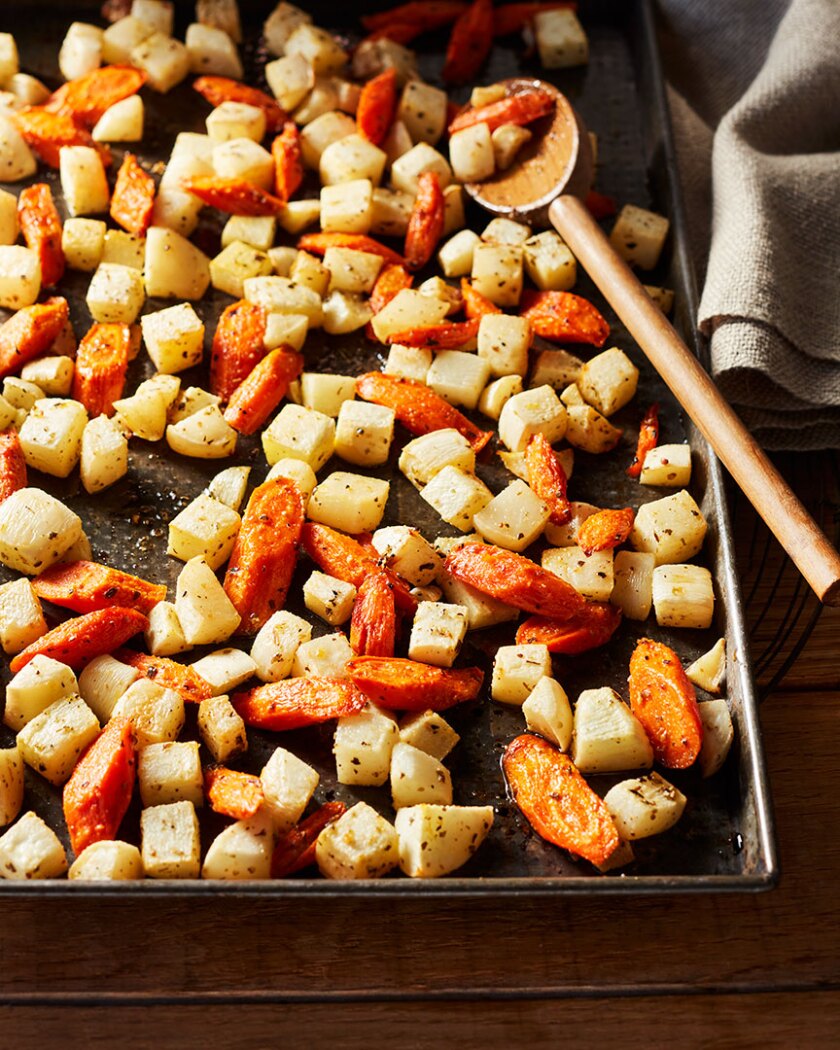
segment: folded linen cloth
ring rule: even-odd
[[[840,446],[840,48],[840,0],[659,0],[661,43],[691,235],[702,291],[698,322],[710,339],[713,374],[720,388],[766,448],[804,450]]]

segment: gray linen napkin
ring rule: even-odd
[[[840,58],[840,0],[659,0],[662,48],[690,228],[702,288],[699,324],[711,338],[712,371],[719,386],[766,448],[802,450],[840,446]]]

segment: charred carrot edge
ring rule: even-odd
[[[203,700],[211,698],[214,694],[210,685],[191,667],[165,657],[154,656],[127,649],[121,649],[114,653],[115,658],[139,671],[142,677],[147,678],[163,688],[171,689],[180,694],[186,702],[199,703]]]
[[[347,674],[360,691],[372,701],[388,709],[401,710],[419,710],[427,708],[440,711],[460,703],[476,699],[484,678],[483,672],[479,668],[448,669],[435,667],[407,659],[370,656],[356,656],[347,664]]]
[[[10,664],[11,672],[16,673],[29,663],[37,654],[48,656],[68,665],[74,670],[83,668],[88,662],[97,656],[112,652],[130,638],[148,628],[148,618],[137,610],[116,607],[96,611],[67,620],[33,643],[14,657]]]
[[[356,114],[357,126],[361,135],[375,145],[379,146],[386,137],[394,119],[397,103],[397,80],[395,68],[385,70],[364,84],[361,91]]]
[[[157,603],[165,599],[167,591],[166,586],[151,583],[141,578],[92,561],[80,560],[53,566],[33,580],[33,588],[38,597],[59,606],[83,613],[116,606],[135,608],[147,615]]]
[[[133,154],[127,152],[117,175],[110,206],[110,214],[116,223],[135,236],[144,238],[151,223],[154,205],[155,191],[155,180],[144,171]]]
[[[638,642],[630,659],[629,690],[631,710],[641,723],[651,743],[656,760],[671,769],[687,768],[695,762],[702,746],[703,728],[694,687],[686,675],[679,657],[670,647],[643,637]]]
[[[135,780],[136,764],[134,737],[131,723],[128,719],[117,717],[110,720],[104,729],[83,754],[63,789],[63,812],[70,836],[72,849],[77,855],[94,842],[115,838],[130,803]]]
[[[445,209],[444,198],[438,175],[434,172],[422,172],[418,179],[417,191],[409,219],[405,240],[405,251],[406,265],[409,270],[419,270],[428,263],[443,233],[445,218]]]
[[[236,693],[230,698],[234,708],[248,725],[279,732],[303,727],[358,713],[366,706],[366,698],[349,679],[311,676],[283,680]]]
[[[253,183],[243,179],[199,175],[183,179],[181,185],[184,191],[197,197],[205,204],[230,214],[248,216],[276,216],[285,206],[285,201],[269,193]]]
[[[266,354],[264,339],[265,335],[267,314],[264,308],[243,299],[227,307],[220,316],[213,338],[209,378],[211,391],[226,402]]]
[[[114,402],[122,397],[131,349],[131,333],[128,325],[115,323],[97,323],[92,326],[77,348],[72,390],[73,398],[83,404],[92,419],[101,414],[112,415]]]
[[[647,410],[641,422],[637,446],[633,461],[626,472],[629,477],[640,477],[647,453],[657,446],[659,438],[659,403],[654,403]]]
[[[62,245],[62,224],[54,202],[51,188],[45,183],[37,183],[23,189],[18,199],[18,217],[21,231],[28,247],[38,255],[41,267],[41,280],[43,288],[54,285],[61,280],[65,270],[65,260]]]
[[[260,428],[287,393],[290,382],[301,373],[303,366],[302,355],[284,346],[271,351],[254,368],[249,375],[235,390],[224,413],[225,420],[240,433],[250,435]]]

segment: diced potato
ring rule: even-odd
[[[146,72],[148,85],[155,91],[166,93],[183,80],[190,73],[190,57],[186,46],[181,42],[171,37],[156,32],[135,46],[131,51],[130,57],[131,63]]]
[[[474,515],[488,505],[493,498],[493,494],[481,480],[474,475],[469,474],[455,466],[447,465],[437,472],[421,491],[421,497],[435,509],[446,522],[465,532],[472,528]]]
[[[202,494],[185,507],[169,524],[167,553],[185,562],[202,555],[211,569],[217,569],[227,561],[233,548],[241,523],[240,514],[210,496]]]
[[[592,454],[602,454],[612,450],[621,438],[623,432],[614,426],[592,406],[571,404],[567,406],[567,420],[566,439],[574,447]]]
[[[518,619],[519,610],[485,594],[442,571],[439,575],[439,582],[448,601],[463,606],[467,611],[468,630],[477,630]]]
[[[417,194],[419,177],[423,172],[431,171],[437,174],[441,188],[446,188],[452,180],[452,170],[446,158],[429,144],[421,141],[392,163],[391,172],[391,180],[394,188],[413,195]]]
[[[437,602],[423,601],[418,604],[412,625],[408,651],[409,659],[442,667],[451,667],[459,651],[465,637],[468,625],[466,607],[458,605]]]
[[[531,226],[504,217],[497,217],[492,219],[481,233],[481,241],[488,243],[505,244],[522,246],[527,241],[531,234]]]
[[[372,531],[378,527],[383,517],[390,487],[387,481],[337,470],[317,486],[310,497],[306,514],[313,521],[353,534]]]
[[[237,432],[227,424],[221,411],[217,405],[209,405],[179,422],[166,427],[166,443],[175,451],[181,454],[201,459],[213,459],[224,458],[234,453],[237,441]]]
[[[387,462],[394,433],[395,414],[393,409],[367,402],[349,400],[342,402],[336,427],[335,452],[348,462],[358,465],[373,466]]]
[[[223,643],[234,633],[240,622],[240,617],[212,570],[202,557],[194,557],[184,566],[177,580],[175,607],[187,642],[192,645]]]
[[[154,27],[148,23],[130,15],[126,15],[110,25],[104,30],[102,38],[102,59],[105,64],[115,64],[122,65],[129,64],[132,49],[154,33]]]
[[[194,663],[191,668],[205,680],[216,695],[226,694],[253,676],[256,669],[255,661],[246,653],[236,648],[224,648],[211,653]]]
[[[210,266],[207,256],[173,229],[153,225],[147,232],[144,271],[146,294],[151,297],[196,300],[203,296],[210,282]]]
[[[324,148],[319,159],[319,172],[323,185],[332,185],[358,180],[367,180],[376,187],[381,181],[387,159],[385,152],[358,134],[350,134],[334,141]]]
[[[556,389],[562,390],[571,383],[576,383],[580,373],[583,363],[580,359],[564,350],[545,350],[536,355],[530,383],[532,388],[537,388],[543,385],[548,385]]]
[[[674,300],[674,291],[670,289],[653,286],[644,285],[643,287],[650,297],[660,308],[665,315],[669,314],[673,308]]]
[[[80,696],[72,695],[58,700],[32,719],[18,732],[17,743],[24,761],[53,784],[59,787],[69,778],[81,754],[99,733],[100,725],[95,715]]]
[[[653,762],[653,750],[642,725],[615,691],[605,687],[585,690],[580,695],[574,709],[574,734],[572,758],[581,773],[608,773],[640,768],[650,768]]]
[[[490,85],[477,85],[472,88],[469,103],[472,108],[479,108],[499,101],[505,97],[506,91],[504,84],[498,83]]]
[[[620,839],[619,844],[613,852],[603,863],[595,865],[602,874],[620,867],[624,867],[634,862],[635,858],[634,852],[630,843]]]
[[[115,103],[104,112],[95,125],[91,133],[93,140],[99,142],[139,142],[143,139],[145,117],[143,100],[140,95],[132,95]]]
[[[546,231],[529,238],[524,245],[524,260],[526,272],[535,285],[542,290],[566,291],[572,288],[576,282],[577,274],[576,260],[571,251],[559,235],[552,231]]]
[[[551,677],[551,658],[547,646],[540,644],[499,646],[494,659],[491,686],[491,695],[494,700],[509,704],[522,705],[536,686],[540,679],[546,676]]]
[[[142,273],[131,267],[113,263],[100,263],[90,282],[86,298],[86,304],[94,320],[104,323],[118,323],[133,324],[146,300]]]
[[[245,723],[236,711],[227,696],[217,696],[203,701],[199,704],[197,719],[198,730],[202,741],[208,749],[216,762],[224,763],[245,752],[248,746]]]
[[[131,7],[131,16],[148,24],[156,32],[166,36],[172,36],[174,24],[174,4],[169,0],[133,0]]]
[[[137,764],[137,780],[143,807],[162,805],[187,800],[197,807],[203,805],[204,798],[203,777],[199,754],[199,744],[195,741],[150,743],[139,752]]]
[[[202,878],[232,881],[244,881],[269,878],[274,844],[274,831],[270,816],[262,811],[250,819],[237,821],[220,832],[208,848],[201,870]]]
[[[478,334],[478,355],[487,362],[493,376],[526,375],[528,368],[528,354],[532,337],[530,322],[526,319],[503,314],[488,314],[481,318]]]
[[[452,785],[450,773],[435,757],[415,747],[403,742],[397,742],[394,746],[391,760],[390,779],[392,802],[396,810],[421,803],[447,805],[452,804]]]
[[[522,705],[528,729],[541,735],[556,745],[563,751],[567,751],[571,743],[573,731],[573,716],[568,697],[561,685],[549,676],[541,677]]]
[[[395,822],[399,845],[399,864],[404,873],[415,878],[431,878],[447,875],[464,865],[478,849],[492,827],[494,816],[493,806],[462,806],[422,804],[399,809]]]
[[[488,541],[509,550],[522,551],[537,539],[545,527],[550,513],[549,507],[535,495],[525,482],[518,479],[493,498],[491,502],[474,516],[474,527]]]
[[[185,41],[191,72],[197,74],[208,74],[239,79],[243,78],[243,68],[235,44],[227,33],[220,29],[198,23],[192,23],[187,27]]]
[[[392,751],[400,736],[393,716],[372,705],[358,714],[338,719],[333,748],[336,760],[338,783],[377,786],[385,783],[389,774]]]
[[[661,626],[704,629],[710,626],[713,618],[715,600],[712,577],[708,569],[690,564],[658,565],[653,572],[652,597],[657,623]]]
[[[461,182],[480,182],[490,178],[495,173],[495,156],[489,126],[482,122],[456,132],[449,138],[449,147],[450,161],[455,178]]]
[[[37,170],[37,160],[21,135],[10,119],[3,116],[0,120],[0,181],[7,182],[16,182],[34,175]]]
[[[375,236],[404,237],[406,233],[414,199],[412,195],[404,192],[374,187],[373,194],[372,219],[370,232]]]
[[[276,829],[282,831],[293,827],[300,819],[318,785],[319,777],[316,771],[288,750],[278,746],[260,773],[260,777],[265,798],[264,809],[270,816]]]
[[[405,525],[397,525],[377,530],[372,537],[372,543],[381,557],[387,559],[387,564],[404,579],[417,586],[425,586],[434,580],[442,564],[442,558],[417,530]]]
[[[3,395],[8,404],[18,410],[22,410],[24,418],[36,402],[45,396],[41,388],[32,382],[13,376],[7,376],[3,382]]]
[[[67,477],[79,461],[83,431],[87,423],[87,413],[80,403],[69,399],[43,398],[32,406],[20,431],[20,443],[28,466],[44,473],[59,477]]]
[[[294,459],[283,459],[274,464],[265,479],[272,480],[277,477],[284,477],[293,481],[302,495],[306,505],[317,484],[317,478],[311,467],[303,461]]]
[[[316,77],[314,86],[307,96],[296,108],[291,118],[300,126],[304,126],[326,113],[335,111],[339,109],[339,97],[338,86],[339,78],[331,77]]]
[[[135,236],[122,230],[107,230],[101,261],[103,263],[127,266],[138,271],[142,271],[144,263],[145,245],[144,238]]]
[[[423,435],[408,442],[403,448],[399,461],[399,468],[417,488],[421,488],[426,485],[446,467],[452,467],[465,474],[472,474],[475,469],[475,454],[466,438],[454,429],[445,428]]]
[[[417,77],[416,55],[413,51],[388,38],[368,39],[363,40],[354,50],[352,58],[352,72],[354,77],[360,80],[367,80],[390,68],[395,70],[398,84],[403,85],[406,81]]]
[[[513,396],[522,393],[523,389],[522,379],[520,375],[515,374],[503,376],[488,384],[484,389],[479,400],[478,408],[485,415],[494,420],[498,420],[505,405]],[[514,453],[510,455],[520,455]]]
[[[186,800],[147,808],[141,812],[141,852],[145,876],[153,878],[198,878],[200,873],[200,839],[198,819],[192,802]]]
[[[89,74],[99,67],[102,61],[102,47],[103,29],[93,25],[74,21],[69,27],[59,50],[58,61],[60,71],[65,80],[72,80]]]
[[[250,138],[240,137],[220,143],[213,149],[213,165],[215,173],[222,178],[243,179],[267,190],[272,188],[274,181],[274,164],[270,153]]]
[[[293,677],[311,676],[320,677],[346,677],[346,666],[354,654],[345,635],[340,632],[302,642],[298,647],[294,656],[291,673]]]
[[[157,384],[147,381],[139,385],[133,396],[115,401],[114,407],[118,421],[133,434],[147,441],[158,441],[163,437],[166,427],[169,403],[165,391]]]
[[[144,875],[141,854],[136,846],[120,840],[101,840],[86,847],[71,865],[68,875],[69,880],[90,881],[129,881],[142,879]]]
[[[566,432],[567,422],[567,410],[550,386],[545,385],[534,389],[528,390],[509,398],[502,409],[499,420],[499,437],[512,452],[524,451],[531,437],[537,433],[543,434],[551,445],[562,439]]]
[[[347,622],[351,617],[356,596],[356,589],[353,585],[315,570],[303,585],[303,594],[306,607],[325,622],[333,626],[339,626]]]
[[[291,34],[285,44],[286,55],[300,54],[310,63],[316,75],[326,76],[341,72],[347,60],[347,54],[332,35],[325,30],[306,23],[301,23]]]
[[[80,518],[58,500],[37,488],[25,488],[15,492],[0,504],[0,563],[21,573],[35,575],[44,571],[57,561],[82,536],[82,524]]]
[[[689,493],[685,489],[677,493],[643,505],[637,512],[631,539],[633,546],[638,550],[654,554],[657,565],[680,563],[693,557],[701,551],[707,529],[707,525],[699,508]]]
[[[260,306],[270,312],[277,312],[288,315],[306,315],[310,327],[315,327],[322,322],[322,306],[320,296],[309,288],[295,284],[291,279],[274,276],[261,276],[244,279],[244,296],[248,301]]]
[[[471,273],[475,247],[481,243],[477,234],[472,230],[462,229],[444,243],[438,252],[438,260],[444,273],[448,277],[461,277]]]
[[[101,260],[104,249],[106,225],[103,221],[83,218],[68,218],[64,224],[62,235],[62,248],[68,268],[89,272],[95,271]]]
[[[373,314],[368,301],[358,296],[332,290],[324,301],[323,306],[323,323],[324,331],[329,334],[347,334],[363,327],[369,322]]]
[[[318,837],[316,848],[316,860],[323,876],[335,879],[353,879],[378,878],[388,873],[398,862],[398,845],[397,834],[393,826],[366,803],[359,802],[345,813],[339,820],[325,828]]]
[[[501,171],[506,171],[512,166],[520,149],[532,138],[532,134],[527,128],[513,124],[503,124],[495,129],[491,135],[494,158],[496,168]]]
[[[17,241],[19,233],[19,226],[17,212],[17,197],[5,190],[0,190],[0,245],[5,246],[13,245]]]
[[[24,365],[21,371],[21,377],[24,381],[34,383],[49,397],[67,397],[71,392],[74,370],[74,363],[72,357],[62,356],[50,356],[33,360]]]
[[[288,54],[265,65],[265,76],[270,88],[280,104],[287,112],[295,108],[307,95],[313,87],[315,82],[314,70],[305,57],[299,54]]]
[[[381,310],[373,317],[372,324],[374,333],[381,342],[387,342],[392,335],[412,328],[438,324],[446,317],[449,307],[448,302],[426,295],[416,289],[403,289]]]
[[[400,741],[424,752],[439,760],[447,756],[460,740],[459,736],[439,713],[429,710],[407,714],[400,723],[399,732]]]
[[[226,248],[233,243],[240,242],[260,251],[268,253],[274,243],[276,231],[276,218],[272,216],[254,216],[232,215],[226,223],[222,231],[221,240],[222,247]],[[270,253],[269,258],[273,269],[268,272],[277,273],[277,268]],[[274,249],[278,251],[290,251],[293,255],[297,254],[294,249]]]
[[[202,358],[205,327],[189,303],[184,303],[145,315],[140,321],[144,341],[148,352],[158,372],[174,374],[191,367],[200,362]]]
[[[0,749],[0,827],[8,825],[17,817],[23,804],[24,792],[24,763],[17,746],[9,748]]]
[[[0,878],[12,880],[49,879],[60,877],[67,869],[67,861],[64,847],[52,829],[39,817],[30,810],[0,837]]]
[[[357,179],[334,185],[323,186],[320,196],[320,211],[322,230],[332,232],[357,233],[366,233],[371,229],[373,210],[372,185],[369,179]]]
[[[14,311],[33,304],[37,300],[41,287],[41,270],[38,256],[34,251],[19,245],[0,245],[0,307]],[[2,139],[0,139],[0,155],[2,155]]]
[[[397,110],[396,119],[404,124],[414,142],[433,145],[442,137],[446,124],[448,98],[446,92],[418,79],[410,79],[404,87]]]
[[[309,318],[301,314],[289,314],[271,313],[267,315],[264,343],[267,350],[275,349],[280,346],[285,345],[297,351],[302,351],[308,333],[309,325]]]
[[[184,635],[174,604],[166,601],[161,601],[156,604],[148,615],[149,625],[144,633],[146,645],[152,655],[159,656],[169,656],[186,651],[191,648]]]
[[[316,471],[326,463],[334,451],[335,437],[335,421],[323,413],[292,404],[285,404],[261,437],[267,461],[272,465],[282,458],[300,459]]]
[[[140,671],[115,659],[109,655],[103,655],[94,658],[84,669],[79,676],[78,691],[99,720],[103,724],[111,718],[115,706],[119,699],[140,676]],[[156,609],[165,603],[158,603],[153,609]]]
[[[330,282],[330,269],[325,265],[327,260],[325,255],[324,264],[314,256],[306,252],[298,251],[289,272],[290,279],[296,284],[302,285],[309,289],[319,296],[324,296],[327,292]],[[327,255],[336,249],[327,249]]]
[[[710,694],[719,695],[726,672],[726,644],[724,638],[720,638],[711,649],[696,660],[686,669],[686,675],[692,683]]]
[[[604,801],[617,827],[622,839],[631,841],[662,833],[676,824],[683,812],[687,799],[681,792],[657,773],[653,772],[645,776],[624,781],[612,787],[604,797]]]
[[[170,229],[180,235],[189,236],[195,229],[203,206],[199,198],[190,193],[175,188],[170,184],[166,184],[164,175],[155,198],[152,216],[152,222],[155,227]],[[170,164],[167,169],[167,173],[174,165]]]
[[[0,395],[0,430],[7,430],[13,423],[17,428],[25,417],[26,412],[15,408],[6,398]]]
[[[472,409],[476,407],[482,391],[490,376],[490,365],[482,358],[474,354],[453,350],[445,350],[436,354],[435,358],[427,374],[426,382],[437,394],[452,404],[466,407]]]
[[[301,133],[300,139],[303,161],[310,168],[318,170],[322,155],[329,146],[356,133],[357,127],[352,117],[340,112],[325,113],[308,123]]]
[[[425,348],[408,347],[394,342],[390,347],[383,371],[388,374],[397,375],[425,383],[428,372],[432,362],[432,352]]]
[[[688,444],[659,445],[646,453],[643,463],[640,478],[642,484],[659,487],[686,487],[691,481],[691,450]]]
[[[517,245],[482,242],[474,245],[471,276],[474,289],[497,305],[504,307],[518,305],[522,290],[523,280],[523,248]]]
[[[652,601],[653,576],[655,561],[653,554],[620,551],[615,554],[614,565],[614,585],[609,599],[613,605],[619,607],[626,618],[639,621],[646,620],[650,612]]]
[[[48,632],[40,601],[29,581],[21,578],[4,584],[0,588],[0,644],[5,652],[9,654],[17,653]]]
[[[247,486],[251,467],[231,467],[222,471],[213,478],[204,493],[235,511],[238,511],[243,501]]]
[[[255,672],[260,679],[266,682],[279,681],[289,676],[292,671],[295,656],[300,645],[311,640],[311,625],[301,618],[287,611],[280,611],[273,614],[256,635],[250,654],[256,665]]]
[[[628,203],[621,210],[610,234],[610,242],[618,253],[629,263],[645,270],[653,269],[659,260],[669,229],[669,220],[663,216]]]
[[[724,698],[700,703],[698,707],[703,728],[703,737],[698,762],[704,778],[712,776],[720,770],[728,754],[734,738],[734,729],[727,702]]]
[[[19,672],[13,677],[6,688],[6,699],[3,722],[10,728],[17,731],[57,701],[78,693],[79,689],[75,674],[68,666],[42,654],[38,654]]]
[[[292,33],[299,25],[312,22],[311,16],[300,8],[293,4],[285,2],[279,2],[275,7],[264,23],[263,32],[268,50],[273,54],[280,55],[284,53],[287,42]]]
[[[99,153],[93,147],[81,146],[67,146],[60,150],[60,176],[63,195],[70,215],[75,216],[108,212],[110,193],[103,163]]]
[[[577,384],[582,396],[604,416],[610,416],[629,402],[635,394],[638,381],[639,372],[624,352],[615,347],[602,352],[584,364],[578,377]]]
[[[169,423],[175,423],[180,422],[204,408],[213,405],[219,405],[221,400],[218,396],[212,394],[200,387],[188,387],[181,391],[169,410],[167,417]],[[231,472],[246,468],[229,468],[216,476],[221,477]],[[218,498],[214,493],[208,493]],[[224,498],[221,502],[228,502]]]
[[[329,247],[325,253],[323,265],[326,271],[326,282],[330,290],[336,290],[357,294],[371,292],[382,265],[382,256],[347,248]],[[296,280],[300,279],[293,270],[292,275]],[[321,294],[327,291],[325,286]]]
[[[562,578],[589,601],[609,602],[612,593],[614,581],[613,550],[596,551],[588,556],[577,545],[544,550],[542,557],[542,567]]]
[[[146,678],[140,678],[127,689],[114,705],[112,717],[124,717],[131,721],[139,751],[152,744],[176,740],[184,724],[185,714],[183,697],[174,690],[165,688]]]
[[[534,34],[541,65],[546,69],[568,68],[587,64],[589,56],[589,46],[587,37],[574,11],[567,9],[556,9],[537,13],[534,18]]]

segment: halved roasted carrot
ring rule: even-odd
[[[454,21],[468,6],[467,0],[410,0],[410,2],[404,3],[377,13],[362,15],[361,20],[362,24],[367,30],[374,32],[394,22],[416,23],[424,31],[433,30]]]
[[[583,343],[601,347],[605,343],[610,331],[609,325],[594,305],[587,300],[568,292],[548,291],[538,291],[527,289],[522,292],[520,303],[520,315],[530,320],[534,333],[544,338],[574,343]]]
[[[351,680],[368,699],[388,709],[413,711],[427,709],[441,711],[460,703],[474,700],[478,696],[484,676],[479,668],[449,669],[436,667],[407,659],[370,656],[358,656],[348,661],[347,672]]]
[[[285,201],[275,196],[253,183],[241,178],[225,178],[207,175],[198,175],[185,178],[181,181],[181,186],[184,191],[197,197],[205,204],[227,213],[243,216],[273,216],[278,214],[285,205]]]
[[[516,635],[516,644],[545,644],[550,652],[566,655],[576,655],[605,645],[613,635],[621,622],[621,612],[617,607],[603,603],[587,603],[586,607],[570,619],[562,622],[538,616],[530,617],[519,626]]]
[[[83,403],[91,419],[102,414],[113,415],[113,403],[122,396],[131,350],[131,333],[128,325],[115,323],[98,323],[93,325],[78,346],[72,388],[73,398]]]
[[[690,767],[699,755],[703,737],[703,728],[693,685],[687,677],[677,654],[668,646],[643,637],[637,644],[630,661],[629,689],[631,709],[643,726],[652,746],[656,760],[669,768],[680,769]]]
[[[426,30],[424,26],[418,22],[404,21],[394,21],[386,24],[366,36],[362,42],[373,41],[381,39],[387,39],[403,45],[407,45]]]
[[[222,766],[208,767],[204,773],[204,786],[205,796],[212,810],[217,813],[239,820],[249,819],[255,815],[263,804],[265,798],[261,780],[258,775],[230,769]]]
[[[303,355],[285,347],[280,347],[271,351],[254,368],[249,375],[235,390],[224,413],[225,420],[241,434],[252,434],[259,429],[287,393],[290,382],[301,373],[303,366]]]
[[[14,373],[29,361],[47,352],[63,330],[68,320],[68,303],[63,297],[53,297],[44,302],[20,309],[0,327],[0,379]]]
[[[514,124],[523,126],[552,113],[556,104],[555,95],[543,89],[537,88],[506,96],[498,101],[479,107],[463,109],[449,125],[449,135],[479,123],[486,123],[491,132],[505,124]]]
[[[405,266],[405,259],[396,252],[375,239],[363,234],[357,234],[334,232],[322,232],[303,235],[298,241],[297,245],[299,249],[318,255],[323,255],[329,247],[342,247],[379,255],[383,258],[384,262]]]
[[[533,21],[534,15],[547,11],[563,9],[576,10],[578,5],[570,0],[563,2],[546,2],[546,0],[538,0],[538,2],[519,2],[507,3],[496,6],[493,13],[493,36],[503,36],[520,32]]]
[[[492,49],[494,24],[492,0],[473,0],[469,7],[458,17],[453,26],[447,48],[445,62],[442,74],[444,82],[454,84],[465,84],[475,79]]]
[[[392,333],[387,338],[387,342],[414,347],[425,347],[435,350],[456,349],[465,345],[477,336],[480,321],[478,317],[462,322],[448,322],[432,325],[421,326]]]
[[[262,483],[251,495],[230,558],[224,582],[224,589],[241,618],[240,630],[246,634],[255,634],[273,613],[283,608],[296,563],[304,517],[304,507],[300,491],[291,479],[280,477]]]
[[[247,104],[261,109],[266,117],[266,128],[269,133],[276,132],[281,129],[288,118],[286,113],[274,98],[256,88],[246,85],[241,82],[220,76],[200,76],[193,83],[193,88],[215,107],[226,101],[233,101]]]
[[[350,644],[354,652],[360,655],[379,656],[393,656],[396,637],[396,612],[394,595],[385,572],[370,572],[361,583],[353,609],[351,621]]]
[[[51,188],[45,183],[36,183],[22,190],[18,199],[18,217],[21,231],[28,247],[37,254],[40,262],[42,288],[57,284],[64,274],[65,260],[62,245],[62,224],[54,202]]]
[[[25,459],[17,430],[10,429],[0,434],[0,504],[16,491],[26,487],[27,483],[27,471]]]
[[[469,279],[461,278],[461,290],[465,315],[469,321],[486,315],[503,313],[500,308],[476,290]]]
[[[93,147],[97,146],[88,131],[76,123],[69,115],[51,112],[43,107],[30,106],[11,113],[12,119],[26,142],[48,166],[59,169],[59,153],[62,147],[81,145]],[[99,151],[104,160],[110,161],[110,152],[103,146]]]
[[[15,656],[10,664],[11,672],[16,673],[24,667],[37,655],[44,655],[66,664],[75,670],[83,668],[88,662],[97,656],[112,652],[130,638],[148,628],[148,618],[137,610],[118,607],[99,610],[67,620],[50,631]]]
[[[147,678],[163,688],[171,689],[180,694],[185,702],[198,703],[214,695],[212,688],[191,666],[182,664],[165,657],[154,656],[127,649],[121,649],[113,654],[116,659],[133,667],[140,672],[141,676]]]
[[[275,171],[275,191],[277,199],[285,203],[289,201],[303,181],[304,173],[299,131],[294,121],[288,121],[283,127],[282,132],[272,141],[272,153]]]
[[[447,556],[445,570],[463,582],[499,600],[529,613],[560,621],[566,621],[581,613],[587,602],[564,580],[521,555],[489,544],[467,544]]]
[[[347,678],[321,677],[313,676],[293,678],[267,684],[236,693],[231,698],[232,704],[247,725],[274,731],[291,730],[359,713],[367,704],[364,696]]]
[[[138,68],[126,66],[111,65],[99,68],[65,83],[54,92],[43,106],[45,110],[70,117],[76,123],[91,129],[109,107],[138,92],[147,79],[147,74]]]
[[[480,452],[493,436],[492,431],[482,431],[459,411],[424,384],[410,379],[385,373],[371,372],[358,377],[356,384],[357,393],[362,399],[392,408],[398,420],[413,434],[420,435],[447,428],[454,428],[467,439],[476,452]]]
[[[654,403],[647,410],[641,422],[637,446],[633,461],[626,472],[629,477],[639,477],[642,471],[646,454],[657,446],[659,435],[659,403]]]
[[[632,531],[635,515],[631,507],[620,509],[607,509],[596,512],[582,522],[577,531],[576,540],[579,547],[589,556],[597,551],[613,549],[626,541]]]
[[[445,216],[445,206],[443,193],[437,173],[427,170],[419,175],[417,185],[417,191],[410,215],[405,240],[405,252],[406,266],[411,270],[419,270],[428,263],[443,233]]]
[[[141,238],[145,236],[152,219],[155,193],[155,182],[151,175],[144,171],[133,154],[127,152],[118,172],[110,204],[110,214],[112,219],[130,233]]]
[[[560,525],[566,524],[572,516],[572,507],[567,495],[568,480],[563,466],[554,450],[543,434],[537,433],[530,438],[525,453],[529,483],[534,493],[550,507],[550,520],[553,524]]]
[[[380,145],[387,135],[395,116],[397,101],[397,84],[396,69],[389,68],[365,83],[361,91],[356,114],[356,118],[359,134],[375,145]]]
[[[130,802],[134,786],[136,765],[134,740],[131,722],[126,718],[117,717],[111,719],[98,737],[85,751],[63,789],[63,810],[73,850],[77,855],[94,842],[115,839]]]
[[[619,835],[606,804],[589,786],[570,758],[543,738],[527,733],[515,738],[508,746],[503,756],[502,765],[513,799],[529,823],[542,838],[595,864],[603,864],[619,845]]]
[[[167,589],[165,585],[154,584],[133,575],[93,561],[80,560],[53,566],[32,581],[33,588],[39,598],[79,613],[86,613],[101,609],[120,606],[137,609],[147,615],[155,605],[166,598]]]
[[[318,837],[323,830],[346,812],[346,806],[338,800],[325,803],[294,827],[281,833],[274,850],[271,862],[271,878],[285,878],[315,863],[315,853]]]
[[[213,337],[210,367],[210,390],[224,401],[228,400],[266,354],[264,339],[266,328],[266,312],[264,308],[243,299],[225,308],[220,317]]]

